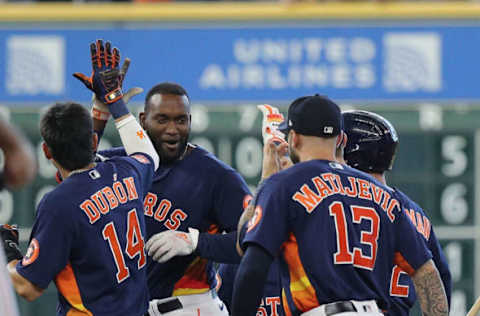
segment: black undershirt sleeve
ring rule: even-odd
[[[270,266],[273,260],[273,256],[260,246],[255,244],[249,244],[245,254],[238,269],[235,280],[232,303],[232,311],[231,316],[255,316],[263,295],[264,284],[265,284]]]
[[[218,234],[200,233],[198,242],[197,247],[195,253],[202,258],[205,258],[214,261],[218,263],[227,263],[236,264],[240,263],[241,258],[237,252],[236,248],[236,244],[237,232],[233,231],[225,234]]]

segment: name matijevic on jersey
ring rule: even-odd
[[[300,190],[293,194],[292,199],[302,205],[309,214],[327,197],[337,194],[372,201],[381,207],[387,214],[391,222],[395,221],[395,216],[393,212],[396,207],[400,212],[400,203],[382,188],[367,180],[351,176],[348,177],[349,186],[343,186],[339,174],[328,173],[324,173],[309,180],[313,183],[301,185]]]
[[[105,215],[111,210],[115,209],[119,204],[123,204],[133,200],[138,199],[138,195],[133,177],[123,178],[122,181],[115,181],[112,186],[106,186],[93,194],[87,199],[82,202],[79,207],[82,209],[89,219],[90,224],[94,224],[99,219],[102,214]]]

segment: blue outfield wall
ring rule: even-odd
[[[299,96],[318,92],[344,101],[395,101],[428,100],[444,101],[455,100],[480,100],[479,76],[480,72],[480,23],[468,25],[453,24],[447,25],[408,21],[408,27],[403,26],[362,22],[356,24],[323,24],[303,26],[286,23],[282,26],[252,24],[248,27],[203,25],[198,27],[187,25],[176,27],[160,24],[147,28],[132,28],[123,24],[91,29],[42,27],[36,30],[20,26],[0,29],[0,102],[49,102],[60,99],[90,100],[90,93],[70,75],[77,71],[90,73],[89,43],[98,38],[109,39],[120,48],[123,57],[130,57],[132,62],[125,86],[140,86],[147,89],[161,81],[176,81],[185,86],[194,100],[220,102],[291,100]]]

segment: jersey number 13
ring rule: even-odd
[[[356,267],[369,270],[373,270],[375,263],[378,245],[380,218],[374,208],[359,206],[350,206],[352,217],[353,224],[359,224],[364,220],[370,221],[370,230],[361,230],[360,239],[360,243],[370,246],[370,255],[365,255],[360,248],[354,247],[352,253],[349,243],[348,232],[344,207],[342,203],[337,201],[332,203],[329,207],[329,214],[334,217],[337,238],[337,251],[333,256],[335,264],[352,264]]]

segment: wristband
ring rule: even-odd
[[[95,108],[92,108],[91,111],[91,116],[95,119],[105,121],[109,120],[110,114],[109,112],[105,112]]]
[[[108,104],[109,110],[113,117],[115,119],[119,118],[130,113],[124,101],[121,98],[116,101],[116,102]]]

